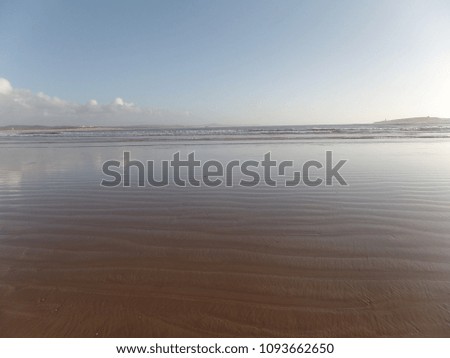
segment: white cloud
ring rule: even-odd
[[[12,91],[12,87],[10,83],[7,79],[3,78],[0,78],[0,94],[6,95]]]
[[[124,104],[124,102],[122,98],[119,97],[117,98],[113,101],[113,104],[119,106],[123,106]]]
[[[52,97],[40,92],[36,94],[28,90],[13,88],[8,80],[0,77],[0,126],[7,125],[46,125],[50,126],[59,125],[95,125],[99,126],[118,125],[124,126],[129,125],[182,124],[191,116],[184,113],[179,113],[165,110],[145,108],[140,107],[119,97],[115,98],[111,104],[99,104],[94,98],[85,104],[81,104],[64,100],[57,97]]]

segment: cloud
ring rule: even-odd
[[[85,104],[81,104],[64,100],[57,97],[52,97],[40,92],[36,94],[28,90],[14,88],[8,80],[0,77],[0,126],[9,125],[46,125],[50,126],[61,125],[94,125],[98,126],[119,125],[123,126],[132,125],[182,124],[191,119],[189,114],[174,112],[166,110],[146,108],[140,107],[119,97],[115,98],[110,104],[100,104],[93,98]]]
[[[3,78],[0,78],[0,94],[6,95],[10,93],[12,91],[12,87],[10,83],[7,79]]]
[[[119,106],[123,106],[125,103],[122,98],[118,98],[120,97],[116,98],[113,102],[113,104]]]

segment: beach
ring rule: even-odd
[[[118,140],[36,137],[2,139],[0,165],[0,337],[450,337],[450,142],[445,138],[322,139],[310,140],[268,138],[250,141],[247,137],[232,141],[220,139],[184,141],[129,139],[125,135]],[[101,186],[103,161],[120,158],[125,150],[141,160],[169,158],[179,150],[183,156],[192,151],[205,160],[255,159],[270,150],[275,158],[296,160],[323,159],[326,150],[332,150],[335,157],[348,160],[343,170],[348,186],[291,187],[259,185],[253,188],[233,187],[125,187],[107,188]]]

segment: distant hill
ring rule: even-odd
[[[450,125],[450,120],[449,118],[427,117],[413,117],[411,118],[407,118],[388,120],[383,121],[375,122],[375,124],[398,125],[405,125],[409,124],[414,125]]]
[[[5,126],[0,126],[0,130],[37,130],[58,129],[62,129],[60,130],[67,129],[73,129],[78,128],[80,127],[70,126],[54,126],[34,125],[9,125]]]

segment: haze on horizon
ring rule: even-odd
[[[0,124],[79,125],[231,124],[273,124],[364,123],[396,118],[424,116],[450,117],[450,2],[443,0],[421,1],[292,1],[257,0],[239,1],[131,1],[7,1],[0,1]]]

